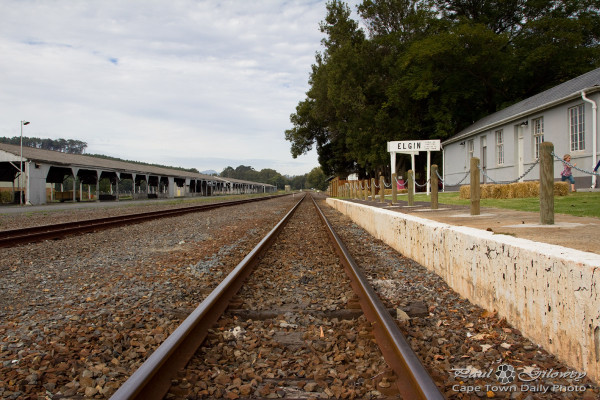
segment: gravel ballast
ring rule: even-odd
[[[0,250],[0,399],[108,398],[147,357],[285,214],[299,198],[288,197],[143,223],[95,233]],[[389,308],[399,310],[399,326],[447,398],[574,399],[596,399],[600,393],[588,380],[553,377],[552,372],[572,372],[570,368],[528,340],[492,312],[471,304],[454,293],[440,278],[376,240],[344,216],[320,202],[322,208]],[[548,372],[527,384],[540,389],[557,386],[559,390],[545,393],[522,389],[523,381],[515,380],[517,391],[504,392],[492,389],[512,387],[512,383],[503,385],[494,374],[501,364],[511,365],[519,373]],[[65,221],[62,211],[43,214],[29,213],[1,218],[0,229]],[[119,212],[132,213],[137,208],[128,206],[125,211],[81,210],[88,219]],[[71,218],[79,218],[77,210],[69,213]],[[567,391],[575,386],[579,391]]]

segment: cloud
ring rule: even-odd
[[[32,0],[4,0],[0,21],[0,88],[0,136],[19,135],[19,121],[24,118],[32,122],[23,133],[29,136],[78,139],[88,142],[88,151],[142,161],[164,163],[169,165],[219,170],[251,161],[256,169],[273,168],[284,174],[305,174],[318,165],[315,152],[296,160],[291,158],[289,142],[284,141],[284,131],[292,127],[288,117],[305,96],[310,68],[322,37],[317,24],[325,18],[325,1],[296,0],[212,1],[147,1],[89,0],[84,2]]]

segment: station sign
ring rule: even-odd
[[[388,146],[388,152],[398,152],[400,153],[405,152],[409,153],[423,151],[440,151],[441,145],[441,140],[413,140],[411,141],[397,141],[387,142]]]

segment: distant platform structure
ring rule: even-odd
[[[127,181],[127,195],[134,199],[149,198],[165,198],[207,196],[220,194],[263,193],[277,192],[276,186],[267,184],[214,176],[185,171],[142,164],[105,159],[91,156],[71,154],[29,147],[22,147],[22,159],[20,146],[0,143],[0,188],[2,192],[8,192],[12,202],[39,205],[52,201],[113,200],[118,200],[121,194],[119,185]],[[100,192],[100,182],[104,180],[109,180],[108,192]],[[63,186],[68,180],[72,190],[63,190]]]

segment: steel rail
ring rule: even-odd
[[[127,214],[119,216],[92,219],[48,225],[0,231],[0,247],[7,247],[50,239],[55,239],[70,235],[101,230],[131,224],[139,223],[153,219],[177,216],[189,213],[206,211],[218,208],[272,199],[283,195],[269,196],[248,199],[206,204],[181,208],[164,210],[144,212],[135,214]]]
[[[361,268],[356,264],[348,250],[331,225],[311,195],[315,207],[328,231],[329,236],[335,244],[336,251],[340,258],[351,281],[352,286],[359,299],[360,304],[365,316],[373,325],[373,331],[379,347],[387,363],[394,371],[398,378],[396,384],[400,393],[404,398],[413,399],[445,399],[404,337],[391,316],[369,283]]]
[[[162,399],[169,389],[172,379],[189,361],[205,339],[208,331],[227,308],[230,300],[237,292],[283,227],[304,199],[304,196],[269,233],[234,269],[165,341],[112,396],[110,400],[151,399]],[[344,245],[314,200],[312,198],[315,207],[324,224],[351,281],[352,286],[359,299],[364,314],[374,327],[374,335],[386,361],[398,377],[396,384],[401,394],[406,398],[440,400],[444,398],[416,355],[405,340],[402,334]]]
[[[180,369],[185,367],[205,339],[207,332],[219,318],[227,307],[232,297],[238,292],[244,281],[250,274],[262,256],[268,249],[304,199],[306,194],[286,215],[232,271],[157,349],[112,396],[112,400],[137,399],[162,399],[169,389],[172,379]]]

